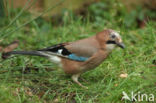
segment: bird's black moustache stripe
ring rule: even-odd
[[[111,40],[109,40],[105,43],[110,44],[116,44],[116,42]]]

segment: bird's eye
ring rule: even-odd
[[[113,35],[110,37],[114,39],[114,38],[117,36]]]

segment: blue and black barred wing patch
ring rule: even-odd
[[[59,44],[43,49],[37,51],[40,51],[46,53],[49,55],[56,55],[61,56],[72,60],[79,61],[83,61],[81,62],[88,60],[88,57],[79,56],[69,51],[69,50],[65,48],[65,45],[69,45],[66,43],[61,43],[63,44]]]

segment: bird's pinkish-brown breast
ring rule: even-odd
[[[86,71],[92,69],[96,68],[98,66],[106,59],[109,54],[110,53],[104,50],[99,50],[98,52],[93,55],[90,59],[82,64],[82,70]]]
[[[63,57],[61,61],[62,63],[62,67],[65,73],[68,74],[76,74],[80,72],[81,72],[80,65],[82,65],[82,62],[75,61],[64,58]]]

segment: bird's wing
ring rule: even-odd
[[[72,60],[79,61],[85,61],[89,59],[97,50],[96,49],[93,45],[92,43],[88,42],[86,42],[86,43],[82,41],[78,42],[80,41],[77,42],[63,43],[52,46],[44,49],[38,50],[39,51],[45,53],[47,53],[49,55],[55,55],[67,58]]]

